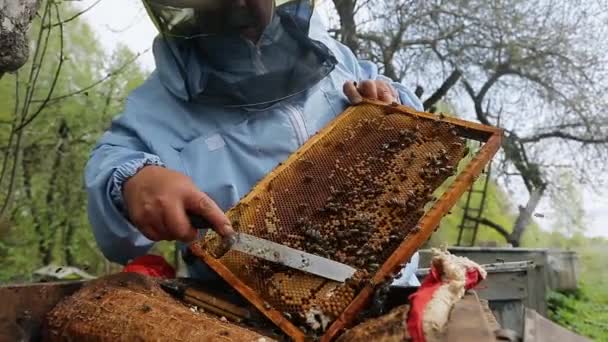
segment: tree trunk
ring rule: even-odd
[[[334,4],[339,16],[341,25],[340,24],[340,29],[341,41],[352,50],[352,51],[356,56],[359,48],[359,41],[357,37],[357,32],[356,28],[355,15],[356,0],[333,0]]]
[[[450,75],[437,90],[428,99],[424,101],[423,106],[424,106],[424,110],[434,112],[432,109],[448,92],[458,81],[462,74],[458,69],[455,69]]]
[[[544,191],[544,187],[533,190],[530,195],[527,205],[524,207],[519,206],[519,214],[514,224],[513,229],[510,235],[509,234],[508,242],[512,244],[513,247],[519,247],[521,243],[522,236],[530,220],[532,215],[539,203],[543,195]]]
[[[40,258],[44,259],[44,256],[48,254],[45,233],[42,229],[43,226],[41,221],[41,217],[34,202],[34,196],[32,190],[32,175],[31,164],[34,162],[27,157],[34,154],[34,148],[26,150],[22,159],[23,181],[24,192],[29,202],[30,212],[32,216],[34,230],[37,236],[38,252]]]
[[[38,8],[39,0],[0,0],[0,79],[5,72],[15,71],[25,64],[29,55],[29,49],[27,36],[27,32],[29,25],[34,17]]]
[[[73,240],[75,233],[76,228],[69,218],[66,223],[67,227],[64,237],[64,258],[66,265],[71,266],[75,265],[75,258],[72,249]]]
[[[51,170],[51,173],[47,193],[45,198],[47,210],[46,220],[47,228],[52,229],[51,233],[48,237],[46,253],[43,256],[43,261],[45,265],[50,263],[52,256],[52,252],[56,234],[56,230],[52,230],[53,229],[54,214],[53,206],[57,197],[57,185],[60,172],[61,163],[65,152],[69,133],[69,128],[65,120],[63,118],[60,123],[58,131],[59,141]]]

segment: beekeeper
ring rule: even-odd
[[[377,66],[369,62],[358,60],[349,49],[329,36],[318,15],[313,15],[314,0],[239,0],[144,0],[145,7],[159,32],[153,43],[156,69],[145,82],[128,96],[124,112],[114,120],[93,151],[86,168],[89,216],[98,245],[108,259],[122,264],[147,252],[157,240],[193,241],[198,235],[187,219],[187,212],[204,216],[221,236],[234,232],[224,212],[238,201],[262,178],[349,105],[361,101],[362,97],[401,103],[421,110],[420,101],[405,87],[379,74]],[[190,275],[204,277],[203,264],[195,263],[189,266]],[[405,277],[415,283],[414,267],[410,266]]]

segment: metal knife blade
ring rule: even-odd
[[[299,250],[267,240],[244,233],[237,233],[235,237],[229,239],[230,243],[227,244],[222,241],[220,256],[229,250],[233,249],[238,251],[292,268],[296,269],[339,282],[343,282],[355,273],[356,269],[345,264],[326,258]],[[210,227],[209,223],[202,217],[195,215],[188,215],[193,226],[199,229]]]
[[[231,249],[235,250],[286,266],[326,278],[334,281],[343,282],[354,274],[357,270],[350,266],[333,260],[299,250],[267,240],[243,233],[237,233],[237,237]]]

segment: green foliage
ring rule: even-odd
[[[77,19],[64,25],[62,37],[60,29],[54,28],[49,36],[44,60],[38,65],[33,58],[16,75],[5,75],[0,81],[0,144],[2,156],[9,159],[9,167],[16,166],[15,187],[9,209],[0,225],[0,281],[28,281],[35,269],[50,263],[79,266],[96,275],[110,268],[97,248],[88,223],[83,178],[84,167],[94,143],[108,126],[112,117],[121,111],[125,95],[144,81],[145,73],[134,61],[137,55],[122,45],[110,54],[103,50],[89,25]],[[31,116],[43,102],[51,88],[55,90],[50,98],[58,98],[47,103],[34,121],[24,128],[19,153],[6,153],[11,131],[9,123],[22,115]],[[30,30],[33,50],[44,51],[45,41],[36,40],[42,26],[39,17]],[[76,12],[69,4],[63,3],[59,6],[61,19],[69,17]],[[56,78],[56,73],[62,44],[64,57],[61,71]],[[7,179],[0,187],[0,199],[7,198]],[[39,68],[37,84],[29,81],[31,73]],[[28,101],[25,94],[32,89],[32,101]],[[91,86],[88,91],[80,91]],[[40,7],[45,8],[46,2]]]
[[[598,286],[593,286],[585,284],[575,293],[566,293],[552,292],[549,296],[548,300],[549,306],[549,318],[555,322],[568,329],[582,335],[593,339],[596,341],[608,341],[608,293]]]
[[[575,250],[578,254],[581,268],[580,277],[580,288],[576,291],[568,293],[562,293],[554,292],[550,294],[548,299],[549,307],[549,315],[552,320],[573,331],[598,341],[608,341],[608,274],[605,262],[608,258],[608,240],[601,238],[586,238],[581,235],[568,238],[558,233],[553,233],[549,242],[560,248]]]
[[[556,292],[550,293],[548,298],[549,310],[549,318],[566,328],[597,341],[608,341],[608,275],[605,262],[608,258],[608,240],[601,238],[588,238],[579,233],[571,237],[555,232],[543,234],[544,245],[537,244],[533,247],[549,247],[566,249],[576,251],[578,255],[580,268],[579,283],[580,288],[576,291],[560,293]]]
[[[586,227],[585,214],[582,204],[583,200],[579,185],[575,180],[575,175],[569,170],[562,170],[560,173],[558,186],[561,191],[553,191],[550,195],[551,205],[555,214],[553,217],[553,231],[560,232],[567,236],[574,236],[575,234],[584,232]]]
[[[483,216],[504,227],[510,228],[515,220],[515,216],[512,211],[509,205],[509,200],[507,196],[493,181],[489,183]],[[450,212],[442,221],[439,230],[433,234],[429,243],[434,246],[438,246],[443,244],[452,245],[456,244],[459,232],[458,228],[461,222],[466,201],[466,196],[463,196]],[[477,237],[477,242],[492,242],[500,246],[506,245],[507,243],[503,236],[491,228],[480,225]],[[482,176],[476,181],[475,188],[482,188],[486,176]],[[480,200],[477,195],[471,199],[471,206],[476,208]],[[470,241],[470,231],[464,234],[464,241]],[[528,239],[527,235],[524,240]]]

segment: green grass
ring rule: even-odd
[[[598,341],[608,341],[608,274],[605,261],[608,260],[608,242],[604,239],[586,239],[585,243],[573,248],[579,255],[581,267],[581,285],[578,291],[571,293],[553,293],[549,296],[550,318],[561,325],[580,334]]]
[[[549,318],[564,327],[579,334],[590,338],[596,341],[608,341],[608,292],[596,286],[589,284],[583,284],[578,291],[571,293],[560,293],[554,292],[550,294],[548,299],[549,305]]]

